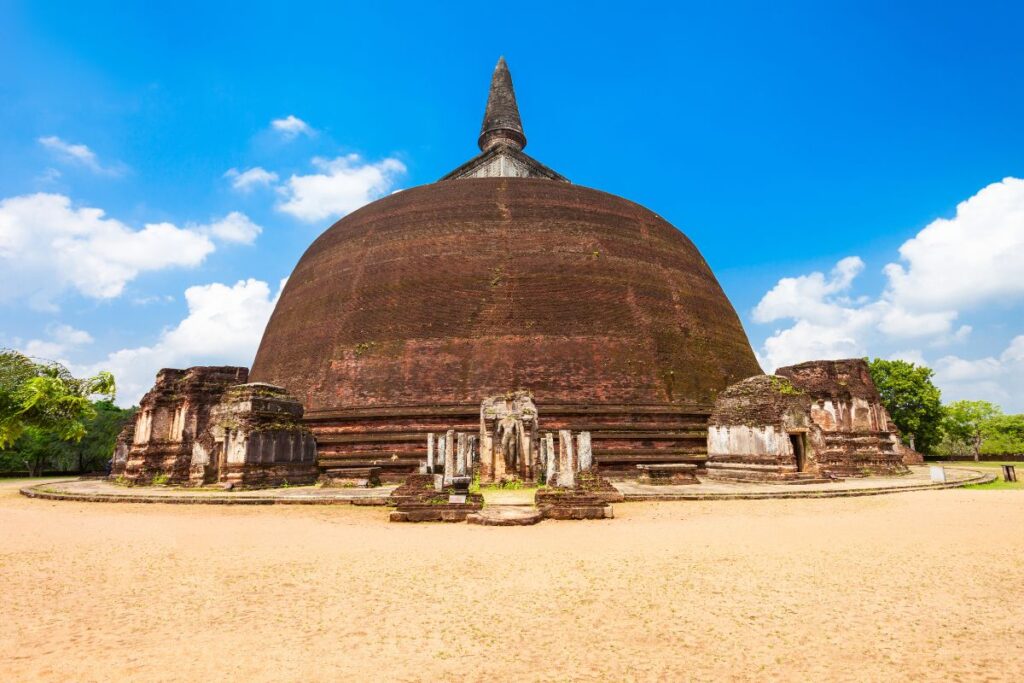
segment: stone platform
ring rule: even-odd
[[[971,484],[987,483],[995,479],[995,474],[967,468],[946,467],[947,483],[931,483],[928,466],[911,466],[909,474],[894,477],[874,476],[824,483],[809,483],[796,486],[789,484],[771,484],[748,482],[727,482],[703,480],[699,485],[645,485],[634,482],[613,482],[616,488],[623,493],[625,501],[725,500],[847,497],[888,494],[922,490],[962,487]]]
[[[82,479],[35,484],[19,490],[23,495],[36,498],[90,502],[164,503],[177,504],[232,504],[255,505],[290,504],[325,505],[340,504],[385,506],[395,486],[389,485],[373,488],[319,488],[310,486],[240,491],[167,487],[123,487],[103,479]],[[663,485],[647,486],[633,482],[613,482],[614,487],[623,494],[625,501],[721,500],[750,499],[842,497],[887,494],[943,488],[952,488],[993,481],[996,474],[963,467],[947,467],[947,484],[931,483],[927,466],[910,466],[911,474],[898,477],[866,477],[839,482],[800,485],[710,482],[681,486]],[[533,490],[484,492],[486,506],[532,502]]]
[[[398,485],[389,485],[372,488],[334,488],[307,486],[285,487],[269,489],[228,491],[217,488],[194,488],[147,486],[121,486],[104,479],[80,479],[45,483],[22,488],[20,494],[34,498],[88,502],[245,505],[303,504],[328,505],[332,504],[386,506],[390,494]]]

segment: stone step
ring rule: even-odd
[[[535,507],[522,505],[489,505],[480,511],[467,516],[466,523],[487,526],[523,526],[536,524],[544,519],[543,513]]]

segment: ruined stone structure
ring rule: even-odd
[[[900,443],[863,359],[815,361],[777,370],[777,375],[752,377],[731,386],[719,396],[709,420],[707,476],[717,479],[792,482],[811,481],[818,477],[842,477],[901,474],[907,472]]]
[[[622,495],[600,476],[596,469],[590,451],[591,434],[584,432],[578,433],[574,439],[570,430],[559,430],[557,452],[547,446],[554,442],[549,433],[543,440],[546,471],[549,473],[546,485],[537,491],[535,499],[538,508],[547,519],[599,519],[613,517],[611,503],[623,500]]]
[[[719,396],[709,420],[707,476],[714,479],[749,481],[788,481],[821,476],[816,455],[825,447],[821,430],[811,417],[811,397],[794,386],[789,379],[773,375],[759,375],[730,386]]]
[[[482,483],[500,482],[512,478],[524,481],[535,481],[538,475],[538,429],[537,409],[529,392],[519,391],[486,399],[481,403],[480,418],[480,457],[479,476]]]
[[[303,409],[300,403],[279,387],[265,384],[245,384],[249,372],[243,367],[194,367],[186,370],[164,369],[158,373],[155,385],[143,398],[134,423],[123,431],[115,448],[112,476],[133,484],[147,484],[157,481],[169,484],[198,486],[217,483],[249,488],[314,482],[317,474],[315,442],[311,432],[301,421]],[[122,459],[120,442],[130,435],[133,441]]]
[[[116,440],[111,460],[111,478],[123,477],[126,466],[128,455],[134,441],[136,419],[132,419],[123,427]]]
[[[859,476],[867,474],[902,474],[907,472],[899,435],[891,428],[892,422],[883,405],[878,391],[870,375],[867,363],[862,358],[831,361],[813,361],[778,369],[775,373],[788,379],[811,397],[811,418],[821,431],[825,443],[817,454],[819,468],[822,472],[840,476]]]
[[[132,444],[127,455],[122,476],[129,482],[139,484],[151,483],[155,477],[170,484],[189,484],[193,450],[208,451],[212,448],[212,440],[207,431],[211,409],[219,402],[225,390],[230,386],[246,382],[249,373],[245,367],[223,367],[194,367],[186,370],[163,369],[158,372],[154,387],[140,400],[140,408],[136,416]]]
[[[221,401],[211,409],[209,431],[213,441],[213,449],[206,451],[201,439],[194,448],[191,469],[191,483],[198,485],[218,482],[245,488],[258,488],[285,484],[294,485],[312,484],[318,477],[315,441],[312,434],[301,421],[303,409],[301,404],[281,388],[269,384],[253,383],[230,387],[224,394]]]
[[[399,481],[418,468],[427,432],[478,432],[482,398],[529,390],[549,429],[591,432],[594,460],[605,475],[636,477],[638,463],[703,462],[706,458],[705,423],[716,395],[727,386],[760,371],[737,315],[699,251],[684,234],[656,214],[628,200],[573,184],[523,153],[526,140],[507,67],[502,60],[495,69],[480,137],[481,154],[438,182],[389,195],[346,216],[317,238],[296,265],[268,324],[252,368],[252,380],[283,386],[304,404],[323,468],[381,467],[384,480]]]

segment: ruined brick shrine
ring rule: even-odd
[[[626,199],[577,185],[523,152],[527,142],[507,65],[501,59],[494,72],[478,142],[480,153],[434,183],[397,192],[343,217],[317,238],[297,263],[269,320],[250,373],[244,368],[163,369],[115,456],[115,475],[142,483],[162,473],[174,483],[268,486],[294,481],[399,482],[414,474],[421,490],[447,459],[484,482],[537,481],[573,490],[548,492],[548,501],[575,499],[579,509],[558,516],[600,516],[609,478],[638,478],[651,483],[696,483],[705,476],[776,479],[900,471],[904,461],[873,386],[857,394],[826,370],[821,377],[800,365],[779,371],[800,394],[776,396],[776,379],[764,378],[738,317],[700,251],[683,233],[655,213]],[[801,457],[792,454],[791,433],[807,440]]]

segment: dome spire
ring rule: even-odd
[[[508,145],[518,151],[525,147],[527,141],[523,130],[510,73],[503,55],[494,69],[487,103],[478,143],[479,148],[485,152],[500,144]]]

